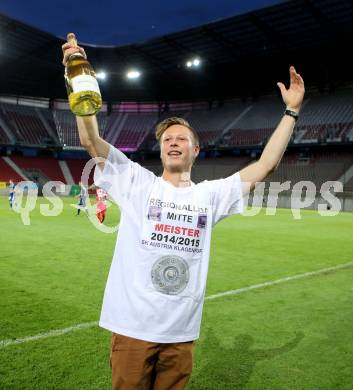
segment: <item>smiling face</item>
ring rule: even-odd
[[[171,173],[179,173],[190,172],[195,159],[199,152],[199,146],[195,141],[192,131],[184,125],[174,124],[167,128],[162,135],[160,140],[161,158],[164,169]]]

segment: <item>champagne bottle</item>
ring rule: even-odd
[[[94,115],[102,108],[102,100],[97,80],[96,79],[94,70],[90,64],[81,53],[75,53],[70,56],[65,68],[65,80],[69,101],[70,108],[75,115],[82,116]],[[73,46],[77,47],[77,41],[74,33],[69,33],[67,36],[67,41]]]

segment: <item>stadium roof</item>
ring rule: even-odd
[[[275,91],[277,80],[288,81],[288,67],[293,64],[304,77],[306,84],[320,85],[337,84],[353,80],[351,71],[353,63],[348,54],[353,44],[353,8],[350,1],[338,0],[294,0],[180,32],[167,35],[142,43],[118,47],[107,47],[85,46],[88,57],[96,71],[105,70],[108,74],[107,79],[100,82],[103,98],[109,101],[134,100],[221,99],[227,96],[243,96]],[[0,78],[1,86],[0,93],[55,98],[66,98],[64,85],[61,47],[63,41],[50,34],[0,15],[1,44]],[[140,79],[132,81],[124,77],[126,71],[132,67],[139,69],[143,73]],[[186,69],[185,64],[188,59],[196,56],[202,60],[202,67],[195,69]]]
[[[209,0],[181,0],[175,1],[155,0],[148,2],[144,0],[124,1],[107,0],[99,4],[89,0],[82,7],[82,2],[66,0],[45,0],[25,1],[1,0],[0,5],[0,13],[65,39],[67,32],[74,29],[81,42],[97,45],[109,45],[120,46],[140,42],[205,24],[214,21],[273,5],[288,0],[259,0],[241,1],[219,0],[215,1]]]

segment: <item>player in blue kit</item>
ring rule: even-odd
[[[9,181],[9,198],[8,196],[10,208],[13,208],[13,206],[15,198],[15,194],[16,182],[15,184],[11,178]]]
[[[80,212],[82,208],[85,212],[87,212],[86,201],[88,195],[88,191],[86,187],[83,185],[81,181],[79,182],[80,188],[79,201],[77,209],[77,216],[80,215]]]

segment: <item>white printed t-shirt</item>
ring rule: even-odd
[[[142,340],[161,343],[184,342],[197,339],[199,334],[208,268],[211,234],[212,227],[225,216],[243,212],[243,201],[239,172],[225,179],[206,181],[186,187],[177,187],[130,160],[116,148],[111,146],[103,171],[97,166],[95,170],[94,180],[96,185],[106,190],[110,196],[120,206],[121,214],[118,236],[112,263],[107,282],[100,321],[100,326],[113,332]]]

